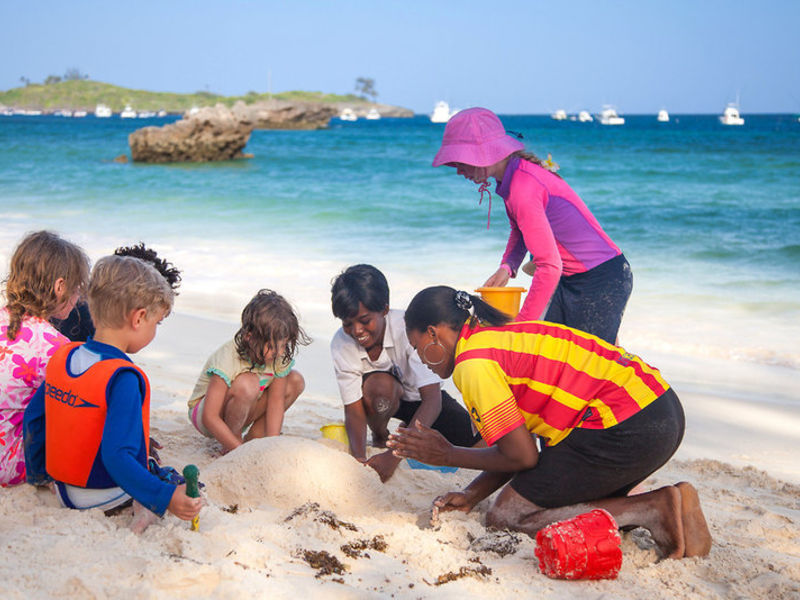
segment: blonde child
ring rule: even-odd
[[[6,304],[0,311],[0,487],[13,485],[25,482],[25,464],[22,445],[22,424],[24,411],[33,395],[44,379],[46,366],[50,357],[59,347],[68,342],[48,321],[53,317],[62,318],[70,313],[87,282],[89,267],[88,259],[81,248],[48,231],[39,231],[26,236],[14,251],[5,285]]]
[[[154,339],[158,325],[171,311],[174,293],[169,284],[153,266],[133,257],[107,256],[98,261],[92,272],[88,295],[90,312],[96,327],[95,336],[84,343],[76,342],[64,346],[54,354],[48,366],[44,385],[38,390],[25,413],[25,450],[29,482],[38,485],[54,479],[59,498],[64,506],[77,509],[100,508],[107,510],[135,501],[131,529],[138,533],[167,510],[181,519],[190,520],[199,513],[202,500],[186,496],[185,487],[163,481],[148,470],[150,391],[148,377],[127,356],[145,347]]]
[[[299,325],[297,318],[288,302],[273,290],[261,289],[242,311],[242,324],[234,339],[224,344],[207,360],[188,403],[190,420],[199,432],[220,442],[224,452],[229,452],[250,439],[280,435],[284,414],[304,390],[305,383],[301,374],[292,368],[294,364],[293,358],[298,344],[307,345],[310,340]]]

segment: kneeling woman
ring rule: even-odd
[[[434,465],[465,467],[484,471],[463,492],[450,492],[433,501],[437,509],[467,511],[505,485],[488,512],[486,525],[522,531],[532,536],[546,525],[598,508],[609,511],[623,530],[639,526],[649,529],[662,557],[705,556],[712,541],[694,487],[685,482],[629,497],[628,492],[668,461],[679,446],[684,432],[684,415],[679,399],[657,370],[633,355],[590,334],[561,325],[537,321],[510,323],[510,318],[471,294],[441,286],[426,289],[417,294],[404,313],[408,338],[424,363],[442,378],[453,377],[475,425],[489,448],[465,448],[453,446],[440,434],[418,423],[391,436],[388,444],[399,457],[409,457]],[[542,450],[537,449],[535,436],[539,436]]]

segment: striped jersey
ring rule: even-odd
[[[512,323],[499,327],[463,326],[456,345],[453,381],[460,391],[473,422],[489,446],[523,423],[529,431],[546,439],[549,446],[558,445],[574,428],[603,429],[611,427],[633,415],[651,403],[669,388],[659,371],[623,349],[582,331],[549,322],[530,321]]]

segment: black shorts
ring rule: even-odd
[[[679,446],[683,436],[685,422],[683,409],[677,396],[671,388],[644,409],[609,429],[574,429],[564,440],[552,447],[544,447],[534,468],[516,474],[509,484],[515,491],[536,505],[545,508],[567,506],[609,497],[624,496],[634,487],[667,462]]]
[[[612,344],[616,344],[616,339],[626,305],[632,291],[633,279],[629,263],[622,254],[585,272],[561,277],[543,320],[561,324],[590,333]]]
[[[472,432],[472,426],[470,417],[466,410],[444,390],[441,390],[442,405],[440,414],[430,427],[439,432],[452,444],[456,446],[471,447],[481,439],[480,434]],[[412,402],[401,399],[398,411],[392,417],[398,419],[412,426],[411,420],[420,406],[420,402]]]

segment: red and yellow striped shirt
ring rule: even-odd
[[[626,419],[651,403],[670,387],[658,371],[635,356],[590,334],[561,325],[538,321],[510,323],[501,327],[463,327],[456,346],[453,379],[479,432],[489,446],[523,423],[529,431],[547,439],[547,445],[552,446],[563,440],[574,428],[597,429],[609,428]]]

